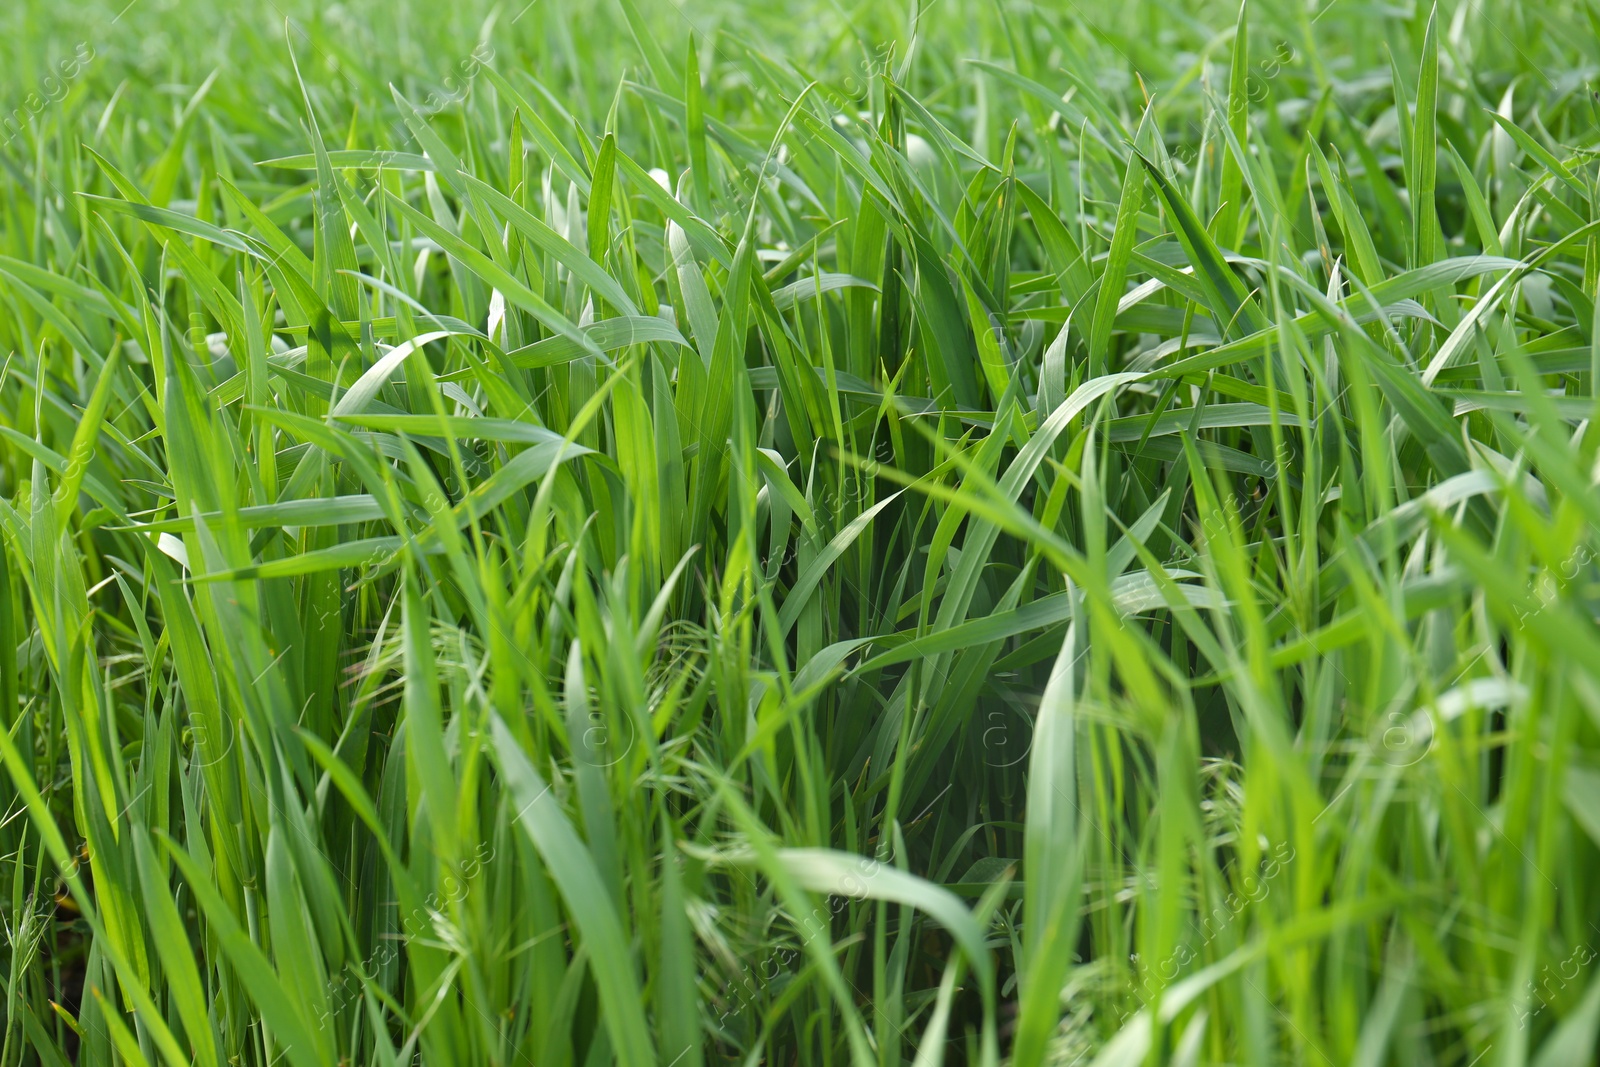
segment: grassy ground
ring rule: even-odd
[[[1590,0],[1416,4],[1143,0],[1088,9],[1025,0],[684,5],[644,0],[440,4],[21,0],[0,13],[0,756],[0,971],[7,985],[0,1064],[479,1065],[1321,1064],[1589,1064],[1600,1021],[1600,568],[1597,281],[1600,270],[1600,11]]]

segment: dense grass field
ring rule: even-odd
[[[1148,0],[1082,6],[1021,0],[535,0],[531,3],[266,0],[12,0],[0,14],[0,951],[5,990],[0,1065],[980,1066],[1593,1064],[1600,1004],[1600,6],[1592,1]]]

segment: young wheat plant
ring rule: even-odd
[[[1251,1064],[1557,1067],[1596,1062],[1600,944],[1600,8],[1594,1],[1138,0],[1115,6],[1016,0],[399,2],[12,0],[0,22],[0,972],[5,982],[0,1067],[432,1065],[885,1067]]]

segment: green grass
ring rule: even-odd
[[[1395,4],[1138,0],[1130,4],[537,1],[533,5],[20,0],[0,20],[0,756],[0,971],[6,983],[0,1065],[889,1065],[1408,1064],[1557,1067],[1593,1062],[1600,1023],[1600,391],[1600,6],[1544,0]]]

